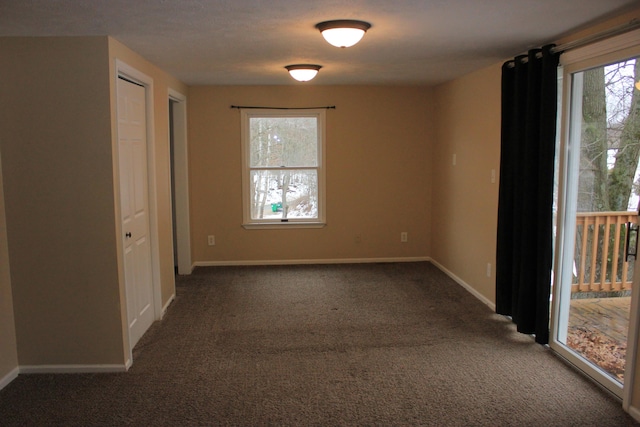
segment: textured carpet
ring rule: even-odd
[[[547,348],[535,344],[530,337],[516,333],[510,321],[494,313],[429,263],[199,268],[191,276],[177,278],[177,296],[163,321],[155,323],[134,350],[134,364],[127,374],[21,375],[0,393],[0,425],[275,425],[326,426],[376,425],[385,426],[434,425],[469,426],[619,426],[636,425],[615,399],[559,361]]]

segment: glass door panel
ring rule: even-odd
[[[640,153],[640,62],[633,58],[619,62],[576,72],[571,75],[569,135],[569,153],[566,170],[565,209],[563,233],[564,247],[555,296],[558,300],[552,345],[560,346],[563,355],[592,375],[617,394],[621,395],[624,375],[634,264],[633,258],[627,260],[626,249],[635,245],[637,234],[634,230],[638,221],[640,178],[638,169]]]

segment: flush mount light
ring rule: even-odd
[[[333,20],[331,21],[325,21],[317,24],[316,27],[322,34],[326,41],[334,46],[343,48],[353,46],[361,40],[365,33],[372,25],[364,21],[352,20]]]
[[[285,66],[289,73],[295,80],[303,82],[311,80],[314,78],[322,66],[313,64],[297,64]]]

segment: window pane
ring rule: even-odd
[[[251,183],[251,219],[318,219],[318,178],[316,170],[301,169],[299,170],[254,170],[250,171]]]
[[[318,165],[317,132],[317,117],[250,117],[250,167],[297,167],[301,166],[313,167]]]

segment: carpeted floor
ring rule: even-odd
[[[535,344],[531,338],[515,332],[512,323],[494,313],[429,263],[199,268],[191,276],[177,278],[177,296],[163,321],[153,325],[135,349],[133,368],[123,374],[51,375],[21,375],[0,393],[0,426],[77,425],[131,425],[178,426],[188,425],[299,426],[408,426],[413,425],[456,426],[636,426],[615,399],[559,361],[547,348]]]

